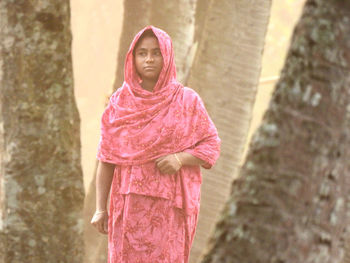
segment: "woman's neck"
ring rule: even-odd
[[[156,82],[148,80],[143,80],[141,84],[141,87],[146,90],[152,92],[153,92],[153,89],[156,83]]]

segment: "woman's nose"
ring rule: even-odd
[[[147,55],[146,60],[148,62],[153,62],[154,60],[152,55],[150,54],[151,55]]]

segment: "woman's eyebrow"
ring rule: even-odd
[[[148,49],[145,48],[139,47],[141,48],[137,48],[136,51],[141,50],[143,51]],[[159,50],[160,52],[160,48],[154,48],[150,50],[157,50],[158,51]]]

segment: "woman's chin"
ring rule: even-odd
[[[159,74],[148,72],[146,73],[148,74],[143,74],[142,79],[148,81],[153,82],[157,82],[159,75]]]

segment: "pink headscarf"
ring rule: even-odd
[[[164,155],[183,151],[187,149],[192,149],[202,141],[211,141],[211,146],[202,145],[202,149],[196,156],[204,160],[209,164],[208,168],[215,162],[219,155],[220,140],[217,134],[216,128],[208,115],[201,99],[196,92],[189,88],[183,87],[176,79],[176,73],[173,48],[171,38],[163,31],[153,26],[147,26],[138,33],[132,42],[126,57],[123,86],[113,93],[102,117],[101,124],[101,135],[98,148],[97,159],[121,165],[139,165],[153,160]],[[163,67],[152,93],[140,87],[140,78],[137,74],[133,60],[133,50],[138,40],[145,30],[152,30],[158,40],[163,60]]]

